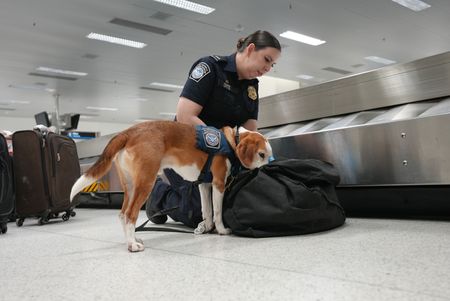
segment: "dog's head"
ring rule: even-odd
[[[237,156],[241,163],[245,168],[252,169],[258,168],[268,163],[271,156],[272,158],[272,149],[267,139],[260,133],[246,130],[243,127],[239,128],[239,142],[236,146],[235,138],[237,129],[233,129],[229,127],[226,127],[222,129],[224,133],[227,140],[235,152],[236,156]]]

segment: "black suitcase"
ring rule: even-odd
[[[14,193],[13,180],[12,163],[12,159],[8,152],[8,147],[7,142],[4,136],[0,134],[0,233],[3,234],[7,232],[7,225],[9,218],[12,213],[14,206]]]
[[[45,224],[52,218],[58,217],[61,212],[66,212],[61,216],[64,221],[68,220],[71,216],[75,216],[74,207],[70,200],[70,193],[72,185],[80,175],[80,167],[75,142],[70,138],[50,132],[48,133],[42,133],[38,131],[26,130],[24,131],[18,131],[13,134],[14,166],[14,173],[16,196],[16,207],[17,225],[22,226],[23,222],[26,217],[39,217],[39,224]]]

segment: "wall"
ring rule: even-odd
[[[77,131],[88,131],[99,132],[103,135],[112,134],[123,130],[127,128],[133,124],[115,123],[103,123],[87,121],[80,119]],[[7,130],[13,132],[18,130],[31,129],[35,126],[35,122],[34,118],[26,118],[10,117],[0,116],[0,130]]]
[[[264,76],[259,78],[259,96],[260,98],[300,88],[300,83],[297,81],[288,80],[269,76]],[[77,131],[83,131],[100,132],[101,135],[107,135],[121,131],[132,125],[130,122],[129,124],[123,123],[104,123],[96,122],[80,119]],[[34,117],[28,118],[11,117],[1,116],[0,114],[0,130],[7,130],[13,132],[18,130],[31,129],[35,126],[35,122]]]
[[[267,76],[263,76],[258,78],[259,82],[259,96],[261,100],[261,98],[277,94],[293,90],[300,88],[300,83],[297,81],[290,80],[273,77]]]

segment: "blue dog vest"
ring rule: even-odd
[[[202,172],[205,172],[204,177],[201,181],[202,182],[210,183],[212,180],[212,173],[210,172],[210,168],[212,160],[212,157],[218,154],[225,155],[228,157],[233,167],[237,164],[239,164],[236,159],[235,154],[233,150],[228,143],[222,131],[221,131],[214,127],[207,126],[201,125],[196,125],[196,147],[205,152],[209,155],[208,159],[203,168]]]

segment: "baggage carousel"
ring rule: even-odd
[[[276,158],[314,158],[327,161],[336,166],[341,176],[338,193],[345,209],[351,214],[399,214],[450,217],[450,51],[404,64],[399,64],[260,99],[259,129],[271,142]],[[94,162],[113,135],[109,135],[77,143],[82,171]],[[120,193],[117,178],[113,171],[102,180],[109,185],[97,188],[96,192]]]
[[[338,192],[345,209],[355,212],[366,212],[404,213],[416,215],[437,215],[450,216],[450,52],[404,64],[400,64],[310,87],[273,96],[263,100],[260,106],[261,113],[260,117],[264,122],[262,132],[270,140],[275,156],[291,158],[315,158],[327,161],[335,165],[341,176]]]

